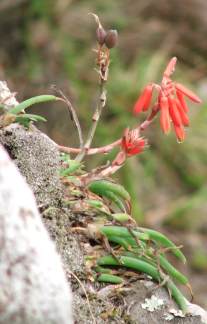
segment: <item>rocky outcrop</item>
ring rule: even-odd
[[[37,209],[34,195],[17,168],[11,160],[5,150],[1,145],[0,150],[0,324],[41,324],[45,323],[50,324],[68,324],[72,323],[71,298],[71,292],[64,273],[60,258],[56,251],[54,244],[49,237]]]

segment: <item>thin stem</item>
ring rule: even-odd
[[[110,176],[116,172],[122,167],[124,163],[120,165],[111,165],[101,172],[101,177],[104,178]]]
[[[152,110],[150,114],[144,122],[139,126],[139,130],[142,131],[144,131],[153,121],[157,114],[159,110],[159,108],[157,104],[152,108]]]
[[[76,279],[83,291],[85,295],[88,306],[89,311],[92,319],[93,323],[96,324],[96,321],[92,311],[90,302],[89,297],[85,288],[83,284],[79,278],[75,275],[75,273],[69,270],[66,270],[67,274],[71,275],[72,276]]]
[[[119,165],[115,165],[111,164],[99,172],[91,173],[92,172],[82,175],[80,178],[82,185],[86,186],[89,182],[105,178],[110,176],[119,170],[124,164],[125,163]]]
[[[62,97],[61,100],[62,101],[67,105],[68,111],[70,115],[71,119],[74,123],[77,129],[79,138],[80,148],[81,150],[83,146],[83,138],[82,131],[78,117],[75,110],[73,106],[69,100],[64,94],[61,90],[57,89],[56,90],[61,96]]]
[[[121,142],[121,139],[119,139],[114,142],[105,146],[94,148],[89,148],[86,154],[88,155],[92,155],[96,154],[101,153],[105,154],[109,152],[114,148],[117,146],[119,146]],[[58,145],[58,149],[62,152],[68,153],[72,153],[76,154],[80,153],[81,149],[77,148],[66,147],[64,146]]]
[[[102,77],[100,80],[100,93],[98,103],[96,109],[92,118],[92,125],[90,129],[85,143],[80,152],[75,159],[76,161],[81,162],[85,156],[88,152],[90,148],[92,141],[94,137],[97,126],[103,109],[106,103],[106,91],[104,87],[104,81]]]

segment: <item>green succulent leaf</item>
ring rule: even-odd
[[[43,117],[38,115],[30,114],[24,114],[17,116],[15,119],[15,121],[24,126],[27,128],[28,128],[31,121],[36,122],[40,121],[42,122],[46,122],[47,120]]]
[[[69,167],[60,170],[60,175],[64,177],[64,176],[68,176],[74,173],[81,168],[82,164],[77,161],[73,160],[67,160],[67,162],[69,166]]]
[[[136,257],[136,258],[129,256],[120,256],[118,261],[112,255],[108,255],[102,257],[97,260],[97,264],[100,266],[113,266],[124,267],[140,272],[145,273],[150,276],[155,280],[159,282],[166,280],[166,285],[170,292],[172,296],[183,312],[185,313],[187,309],[186,299],[170,278],[166,278],[166,276],[160,274],[160,273],[156,267],[152,264],[142,257]]]
[[[51,101],[55,101],[59,100],[59,98],[55,96],[51,95],[39,95],[41,96],[36,96],[28,99],[22,102],[13,108],[9,111],[10,113],[16,115],[33,105],[35,104],[47,102]]]
[[[89,190],[90,190],[98,195],[103,196],[107,195],[106,194],[106,192],[111,192],[115,194],[117,196],[123,199],[128,201],[130,200],[130,196],[128,192],[126,191],[124,187],[118,184],[105,180],[97,180],[89,184]]]
[[[123,283],[123,279],[122,278],[118,276],[105,273],[100,274],[97,278],[97,280],[100,282],[104,282],[114,284],[119,284]]]
[[[139,232],[140,230],[149,235],[150,239],[159,244],[163,247],[166,248],[170,249],[173,254],[184,263],[186,263],[186,259],[184,255],[178,247],[169,239],[163,234],[154,230],[145,228],[140,228],[139,226]]]

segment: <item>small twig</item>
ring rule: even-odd
[[[86,186],[89,182],[102,179],[108,177],[118,171],[123,165],[112,165],[110,164],[109,166],[102,170],[98,173],[93,173],[93,171],[85,174],[82,176],[80,176],[80,178],[82,185]]]
[[[109,239],[105,236],[103,236],[102,239],[104,246],[107,251],[108,252],[109,252],[118,263],[120,265],[122,265],[122,263],[118,256],[116,256],[116,255],[108,240]]]
[[[102,179],[103,178],[111,176],[113,174],[119,170],[123,165],[123,164],[121,165],[111,165],[106,168],[100,172],[102,173],[100,174],[99,173],[99,177],[101,175]]]
[[[67,105],[68,111],[70,115],[71,120],[73,121],[77,129],[79,138],[80,145],[80,149],[82,149],[83,145],[83,138],[82,131],[78,117],[75,110],[73,106],[69,100],[60,89],[56,89],[55,85],[53,88],[60,94],[62,98],[61,100]]]
[[[90,147],[95,134],[96,129],[101,115],[103,109],[106,103],[106,91],[104,87],[104,81],[101,77],[100,84],[100,94],[98,102],[97,107],[94,114],[92,118],[92,125],[91,129],[90,129],[85,143],[82,149],[75,159],[76,161],[81,162],[86,154]]]
[[[89,311],[91,315],[93,322],[95,324],[97,323],[93,314],[93,312],[92,312],[90,303],[88,295],[84,286],[80,280],[72,271],[68,270],[67,269],[67,273],[68,273],[74,277],[77,281],[82,289],[86,297],[87,302]]]
[[[137,302],[136,300],[132,300],[134,301],[130,302],[126,310],[126,315],[128,315],[129,317],[131,309]]]

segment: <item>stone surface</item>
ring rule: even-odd
[[[71,310],[71,294],[68,283],[65,276],[60,258],[56,251],[55,247],[46,230],[37,209],[34,195],[26,182],[20,174],[18,169],[10,159],[5,150],[0,145],[0,324],[7,324],[68,324],[72,323]]]
[[[17,124],[12,124],[0,130],[0,140],[1,142],[8,152],[10,156],[15,162],[24,177],[34,193],[37,201],[38,207],[45,209],[50,206],[58,206],[61,198],[61,190],[58,175],[58,165],[59,167],[58,153],[52,141],[47,136],[40,132],[34,127],[27,131],[24,128]]]

